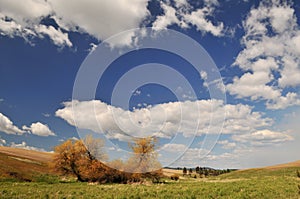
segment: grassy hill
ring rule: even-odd
[[[261,168],[247,169],[243,170],[239,170],[226,174],[219,176],[220,179],[239,179],[243,178],[248,179],[254,178],[271,177],[295,177],[296,175],[297,170],[299,170],[300,172],[300,161],[296,161],[290,163],[282,164],[271,166]]]
[[[42,175],[52,174],[49,168],[48,163],[51,161],[52,155],[51,153],[41,152],[22,149],[13,148],[7,147],[0,147],[0,180],[10,180],[29,181],[33,181]]]
[[[8,147],[4,147],[0,146],[0,179],[9,178],[16,178],[21,180],[30,181],[35,177],[42,174],[53,174],[49,168],[49,162],[51,162],[53,154],[48,152],[42,152]],[[212,178],[210,179],[217,179],[222,180],[229,179],[252,178],[264,176],[293,176],[296,170],[300,170],[300,160],[295,162],[288,163],[286,164],[282,164],[260,168],[240,170],[235,171]],[[174,174],[182,175],[182,170],[170,169],[163,169],[163,171],[165,176],[169,177]]]
[[[55,177],[55,174],[49,171],[48,162],[51,161],[52,154],[50,153],[31,151],[4,147],[0,147],[0,198],[300,198],[298,187],[300,180],[296,175],[296,171],[300,169],[300,161],[284,164],[261,168],[242,170],[232,172],[215,177],[203,178],[182,178],[178,181],[173,181],[165,177],[165,184],[147,184],[143,185],[133,184],[109,184],[99,185],[84,183],[80,183],[73,181],[69,182],[63,181],[63,183],[58,180],[54,181],[51,177]],[[164,169],[164,172],[168,177],[175,173],[181,175],[181,170]]]

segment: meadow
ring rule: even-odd
[[[42,179],[38,182],[18,182],[11,180],[3,180],[0,183],[0,198],[300,198],[297,186],[300,182],[300,180],[295,176],[297,168],[288,168],[276,170],[271,170],[265,169],[261,170],[256,174],[257,170],[249,170],[245,172],[235,172],[221,176],[202,179],[186,178],[175,182],[165,178],[165,183],[157,184],[104,184],[104,185],[74,182],[59,182],[54,179]]]
[[[15,154],[11,153],[0,153],[0,198],[83,198],[205,198],[300,198],[299,190],[297,186],[300,184],[300,179],[296,174],[300,167],[299,161],[295,163],[272,167],[236,171],[218,176],[205,178],[180,177],[179,181],[174,181],[167,177],[163,179],[164,183],[154,184],[150,183],[138,184],[99,184],[81,183],[74,180],[64,179],[52,173],[44,173],[47,171],[45,162],[39,160],[38,156],[28,159],[28,153]],[[48,159],[44,157],[46,162]]]

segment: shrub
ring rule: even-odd
[[[172,179],[170,180],[175,180],[175,181],[179,180],[179,175],[177,174],[173,174],[170,178]]]

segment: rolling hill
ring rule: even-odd
[[[53,153],[28,150],[16,148],[6,147],[0,147],[0,179],[14,179],[24,181],[32,181],[38,176],[51,174],[55,174],[49,167],[49,163],[52,159]],[[294,171],[300,169],[300,161],[296,161],[290,163],[271,166],[260,168],[249,169],[234,171],[226,174],[221,175],[217,178],[221,180],[230,179],[235,179],[257,177],[263,176],[294,175]],[[173,169],[164,169],[164,174],[169,177],[174,174],[182,175],[182,171]]]
[[[52,155],[51,153],[28,150],[15,148],[5,147],[0,147],[0,179],[13,179],[23,181],[32,181],[39,176],[49,174],[54,173],[50,171],[48,164],[51,161]]]

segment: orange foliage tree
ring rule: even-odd
[[[155,146],[157,139],[149,137],[147,138],[136,139],[134,143],[131,147],[133,151],[133,156],[128,161],[124,163],[120,160],[116,160],[112,162],[106,162],[107,157],[103,149],[104,145],[103,141],[99,139],[95,139],[91,136],[87,136],[84,140],[68,140],[60,145],[55,147],[55,151],[52,165],[55,170],[61,172],[62,174],[73,175],[77,177],[78,181],[82,182],[87,181],[104,183],[109,182],[123,183],[132,182],[137,182],[144,178],[150,178],[154,181],[158,181],[162,175],[161,167],[157,159],[157,155],[155,151]],[[101,162],[105,160],[105,164]]]
[[[97,164],[97,169],[103,171],[105,166],[105,165],[100,162],[96,159],[97,156],[102,158],[105,156],[103,150],[103,142],[99,139],[94,139],[90,136],[88,136],[83,140],[68,140],[60,145],[56,146],[54,150],[55,151],[52,165],[55,170],[64,174],[68,174],[75,175],[79,181],[90,181],[91,168],[94,168]],[[102,173],[101,171],[96,173]],[[95,174],[96,172],[92,173]]]
[[[153,182],[158,182],[159,180],[162,176],[162,172],[161,165],[159,162],[157,158],[157,154],[155,150],[155,147],[157,143],[157,139],[154,137],[147,137],[145,138],[138,138],[134,140],[134,144],[131,144],[130,146],[133,152],[133,156],[129,159],[128,164],[130,165],[129,169],[133,174],[134,172],[136,176],[144,178],[151,178]]]

